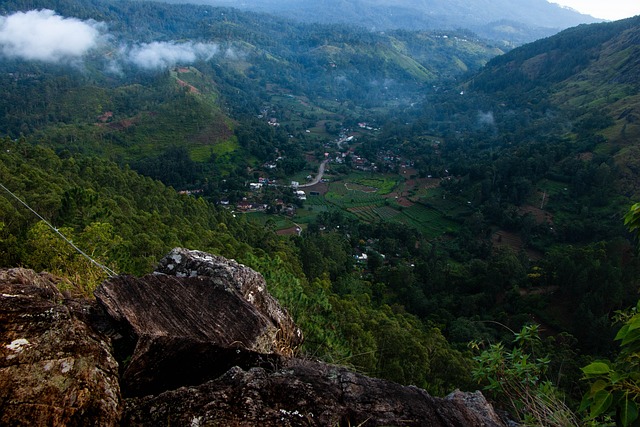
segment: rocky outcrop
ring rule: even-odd
[[[202,276],[181,278],[163,275],[148,275],[141,278],[120,276],[109,279],[96,290],[95,296],[114,322],[113,328],[118,332],[114,344],[123,363],[122,388],[126,395],[154,394],[184,385],[198,384],[221,375],[228,369],[237,364],[241,366],[259,366],[276,357],[281,344],[277,341],[279,328],[263,315],[228,283]]]
[[[106,339],[87,325],[93,309],[88,302],[66,300],[56,287],[60,280],[48,274],[37,274],[29,269],[0,270],[0,425],[49,426],[118,426],[121,408],[120,390],[118,380],[118,367]]]
[[[160,261],[156,269],[157,273],[181,277],[210,277],[214,283],[227,288],[232,288],[241,294],[243,298],[257,309],[259,313],[269,319],[275,328],[270,331],[272,336],[269,341],[277,343],[275,347],[267,350],[286,356],[292,355],[294,349],[302,343],[303,339],[302,331],[296,326],[293,320],[277,301],[268,293],[265,281],[261,274],[235,261],[203,252],[181,248],[176,248]]]
[[[468,427],[473,426],[497,427],[505,425],[480,393],[454,393],[446,398],[434,398],[420,388],[403,386],[387,381],[371,378],[351,372],[344,368],[306,360],[291,359],[278,369],[270,371],[260,368],[245,370],[235,367],[219,378],[196,387],[187,387],[163,393],[157,396],[128,400],[123,422],[130,426],[165,426],[171,424],[186,426],[222,425],[231,426],[388,426]]]
[[[505,426],[480,393],[455,393],[446,398],[435,398],[415,387],[408,387],[350,372],[345,368],[289,356],[302,340],[301,333],[283,308],[267,293],[265,281],[258,273],[233,261],[200,252],[176,249],[162,261],[157,273],[140,278],[120,276],[109,279],[96,290],[96,302],[65,299],[56,288],[57,278],[27,270],[0,270],[0,371],[0,425],[201,426],[356,426]],[[116,360],[120,363],[119,384]]]
[[[302,341],[302,333],[287,313],[267,291],[264,278],[257,272],[234,261],[201,252],[177,248],[161,260],[155,274],[143,277],[119,276],[105,281],[95,292],[96,299],[114,321],[114,329],[119,333],[115,343],[121,359],[126,361],[122,377],[122,390],[127,395],[155,394],[184,385],[194,385],[218,377],[233,366],[250,367],[276,363],[279,356],[289,356]]]

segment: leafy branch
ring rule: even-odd
[[[520,332],[514,334],[513,347],[510,351],[501,343],[492,344],[473,359],[479,364],[472,372],[474,380],[485,384],[484,390],[489,391],[498,400],[512,409],[512,413],[516,416],[526,425],[549,426],[563,426],[578,425],[574,414],[564,403],[557,388],[545,377],[551,359],[547,356],[540,357],[535,355],[540,351],[541,344],[538,325],[529,325],[523,327]],[[473,342],[469,346],[474,350],[479,351],[483,343]]]
[[[585,378],[592,381],[590,389],[585,395],[582,402],[581,410],[588,410],[590,419],[595,421],[604,417],[612,417],[620,422],[624,426],[640,426],[639,412],[640,398],[640,301],[628,314],[620,314],[626,320],[614,339],[620,342],[621,349],[619,354],[613,362],[606,360],[596,360],[582,369]]]

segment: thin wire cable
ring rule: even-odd
[[[3,189],[18,201],[41,220],[81,255],[88,259],[91,263],[100,268],[107,273],[109,277],[118,276],[116,272],[106,266],[99,263],[92,258],[78,247],[70,240],[65,236],[55,227],[37,212],[33,209],[25,202],[2,184],[0,182],[0,187]]]

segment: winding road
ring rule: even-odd
[[[319,183],[322,179],[325,171],[326,165],[329,161],[329,159],[326,159],[321,163],[319,167],[318,172],[315,177],[311,182],[304,184],[298,185],[298,188],[304,188],[313,186]]]

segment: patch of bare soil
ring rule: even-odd
[[[227,140],[235,134],[221,117],[219,120],[214,120],[195,136],[194,140],[203,145],[211,145],[221,141]]]
[[[517,251],[521,250],[524,245],[522,240],[518,234],[510,232],[503,230],[499,230],[492,235],[492,240],[494,247],[509,247]]]
[[[409,207],[414,205],[417,198],[419,197],[414,197],[414,201],[409,195],[413,190],[415,192],[423,187],[424,189],[437,188],[440,184],[440,180],[433,178],[409,178],[404,182],[400,188],[386,195],[385,198],[394,199],[400,205],[404,207]],[[411,171],[409,168],[404,171]]]
[[[401,174],[406,178],[411,178],[412,176],[417,177],[419,173],[415,168],[407,167],[401,167]]]
[[[531,205],[524,205],[517,210],[520,215],[525,215],[528,213],[532,215],[538,225],[546,222],[550,224],[553,224],[553,215],[550,213],[544,210]]]
[[[276,232],[277,235],[282,235],[280,236],[287,235],[294,235],[298,234],[298,227],[296,226],[292,226],[292,227],[284,229],[278,230]]]
[[[177,82],[179,86],[188,88],[190,93],[199,94],[200,92],[197,88],[184,81],[180,79],[176,79]]]
[[[120,131],[124,130],[134,125],[137,120],[136,118],[133,118],[129,119],[125,119],[115,122],[107,123],[106,126],[111,129],[115,130]]]
[[[414,205],[414,203],[407,198],[405,197],[398,197],[396,200],[397,203],[401,206],[406,207],[410,207]]]

